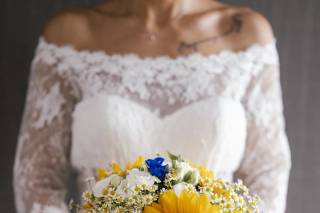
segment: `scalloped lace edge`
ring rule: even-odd
[[[140,56],[139,54],[131,52],[129,53],[107,53],[106,51],[98,49],[96,50],[80,50],[76,49],[74,45],[71,44],[59,45],[47,41],[43,35],[39,38],[37,50],[44,48],[45,49],[47,48],[53,50],[59,50],[62,52],[66,51],[67,52],[79,55],[80,56],[88,56],[92,55],[94,58],[97,54],[107,59],[129,58],[134,59],[141,61],[148,61],[152,60],[156,61],[160,60],[167,60],[171,61],[182,60],[188,60],[194,57],[199,57],[211,59],[223,57],[225,55],[242,55],[252,51],[276,49],[277,38],[273,38],[270,42],[266,43],[267,44],[254,43],[245,48],[241,50],[236,51],[227,49],[212,53],[208,54],[205,54],[197,52],[192,53],[184,55],[179,55],[175,57],[172,57],[168,55],[150,56]]]

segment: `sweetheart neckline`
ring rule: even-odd
[[[163,116],[159,115],[151,109],[145,106],[144,105],[133,100],[128,99],[117,95],[105,95],[101,94],[91,98],[82,101],[77,104],[76,109],[80,106],[93,100],[99,98],[100,100],[104,100],[108,101],[116,99],[123,103],[126,103],[134,106],[134,107],[144,111],[161,121],[164,122],[172,117],[176,116],[178,114],[182,113],[187,110],[198,105],[202,106],[206,103],[208,103],[212,102],[216,104],[221,101],[221,100],[225,102],[232,103],[238,106],[243,110],[243,107],[241,103],[237,101],[233,100],[229,98],[219,97],[212,97],[182,106],[171,112],[163,115]]]

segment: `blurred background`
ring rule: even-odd
[[[222,2],[248,6],[255,9],[265,15],[271,21],[277,40],[281,63],[281,73],[287,129],[291,147],[293,164],[290,180],[287,213],[312,213],[319,212],[320,182],[320,142],[319,138],[320,126],[320,0],[225,0]],[[14,208],[12,184],[12,169],[18,133],[24,104],[30,65],[42,26],[49,15],[65,6],[78,5],[87,5],[99,2],[98,0],[30,0],[26,1],[18,0],[1,0],[0,6],[0,133],[1,148],[0,153],[0,212],[8,213],[15,212]]]

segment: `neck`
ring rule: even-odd
[[[132,14],[142,19],[145,25],[146,29],[151,30],[156,30],[161,27],[165,25],[172,20],[189,12],[195,8],[199,8],[200,5],[204,2],[208,2],[208,0],[129,0],[128,4]]]

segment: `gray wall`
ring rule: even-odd
[[[245,5],[255,8],[269,18],[273,26],[278,42],[281,60],[282,70],[281,76],[282,80],[287,128],[293,155],[293,166],[290,181],[288,200],[288,213],[308,213],[319,212],[320,184],[320,155],[317,155],[320,150],[319,136],[320,128],[320,113],[316,110],[320,110],[320,11],[320,0],[228,0],[227,2]],[[0,7],[0,112],[0,140],[1,144],[0,155],[0,212],[14,212],[13,199],[13,194],[11,185],[13,160],[20,120],[24,102],[30,63],[41,27],[48,14],[67,5],[92,3],[92,0],[57,0],[53,1],[45,0],[30,0],[26,1],[10,0],[1,0]]]

